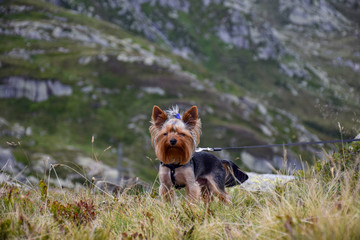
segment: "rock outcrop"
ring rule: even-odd
[[[37,102],[43,101],[47,100],[50,96],[68,96],[72,94],[72,87],[63,84],[58,81],[50,80],[40,80],[28,79],[21,77],[17,76],[13,76],[0,80],[0,98],[20,98],[24,97],[32,101]]]

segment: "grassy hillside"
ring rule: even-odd
[[[101,1],[65,0],[61,2],[65,7],[112,22],[163,46],[174,53],[201,64],[209,71],[227,78],[251,93],[253,97],[272,106],[283,109],[297,116],[304,125],[313,132],[323,137],[338,137],[337,122],[341,122],[346,129],[346,133],[351,135],[358,131],[356,127],[359,111],[359,99],[356,93],[360,86],[357,80],[359,76],[359,25],[353,16],[359,16],[359,9],[356,3],[338,3],[334,1],[295,1],[291,2],[278,0],[270,2],[241,2],[229,0],[223,1],[177,1],[173,2],[153,1]]]
[[[319,70],[311,64],[306,66],[311,78],[305,83],[307,88],[289,87],[294,81],[301,84],[302,80],[285,77],[279,64],[294,61],[294,55],[284,54],[280,59],[274,58],[262,59],[258,58],[262,44],[245,49],[239,49],[221,40],[209,27],[218,25],[218,20],[230,11],[232,7],[211,5],[199,14],[195,14],[194,9],[187,13],[180,11],[172,21],[180,30],[163,33],[166,38],[160,41],[126,27],[124,22],[115,21],[107,3],[96,9],[99,13],[90,14],[87,10],[96,4],[89,0],[81,15],[82,0],[66,4],[67,9],[43,1],[31,0],[13,0],[0,2],[0,143],[1,167],[10,159],[3,152],[10,151],[16,160],[14,173],[39,178],[52,163],[70,163],[81,169],[98,164],[110,171],[115,172],[119,151],[117,146],[122,145],[122,176],[138,176],[149,183],[154,180],[158,163],[151,148],[148,130],[151,110],[155,104],[165,108],[177,104],[184,110],[193,105],[198,106],[203,124],[202,146],[237,146],[314,140],[339,137],[338,122],[345,127],[342,131],[344,137],[353,136],[357,129],[359,108],[352,90],[357,88],[356,73],[347,73],[347,67],[343,65],[343,71],[332,71],[335,75],[350,79],[344,86],[352,85],[348,92],[339,91],[349,97],[342,99],[320,84]],[[233,153],[225,152],[220,157],[233,159],[244,168],[253,169],[251,165],[257,160],[264,165],[265,160],[276,166],[283,154],[281,149],[264,149]],[[311,156],[319,147],[296,147],[288,150],[288,157],[299,166],[298,155],[311,162]],[[169,8],[144,4],[141,9],[150,19],[167,18]],[[192,54],[182,57],[175,50],[180,49],[177,41],[191,45]],[[80,178],[71,175],[68,170],[59,171],[60,178],[83,182]],[[328,45],[330,51],[339,46],[335,35]],[[209,22],[199,20],[209,18],[217,12],[219,17]],[[110,175],[98,172],[93,175],[99,179]],[[350,36],[341,40],[354,44],[354,37]],[[174,48],[169,47],[165,41],[171,39]],[[330,60],[324,61],[318,63],[327,65]],[[251,20],[250,15],[246,13],[247,21]],[[350,48],[343,51],[346,57]],[[263,8],[271,11],[265,6],[260,6],[259,11]],[[353,61],[358,61],[355,55]]]
[[[230,142],[254,144],[260,142],[261,131],[258,127],[258,112],[250,112],[248,119],[244,119],[243,113],[257,106],[248,106],[236,98],[245,96],[245,90],[226,79],[207,71],[202,67],[159,48],[145,40],[123,30],[117,26],[103,21],[77,14],[44,2],[28,1],[3,1],[1,7],[1,30],[0,59],[1,65],[0,80],[5,89],[13,86],[9,82],[15,79],[37,83],[52,82],[61,84],[72,90],[72,94],[62,96],[48,95],[44,101],[34,99],[14,97],[1,99],[0,109],[2,136],[1,147],[9,148],[8,142],[15,142],[17,146],[12,150],[17,160],[28,166],[31,171],[44,154],[56,162],[74,162],[78,156],[91,157],[94,152],[100,153],[109,146],[114,147],[103,154],[102,161],[111,166],[116,166],[117,147],[120,142],[123,146],[123,164],[124,174],[139,176],[146,180],[153,180],[156,170],[146,156],[153,157],[148,130],[152,106],[156,104],[166,108],[178,103],[182,109],[197,104],[204,122],[204,136],[202,142],[206,145],[226,145]],[[32,87],[27,90],[21,89],[21,83],[15,83],[17,93],[27,91],[31,92]],[[217,129],[223,129],[222,137],[214,138]],[[245,139],[234,132],[246,132],[249,138]],[[91,137],[95,136],[95,144],[90,143]],[[227,125],[232,121],[232,126]]]
[[[17,185],[2,184],[0,192],[0,239],[36,238],[57,239],[61,236],[65,239],[224,239],[254,238],[259,239],[358,239],[360,235],[358,226],[360,210],[359,197],[359,169],[360,143],[355,143],[339,150],[339,152],[328,156],[327,161],[318,161],[316,165],[304,172],[300,171],[295,173],[295,179],[284,184],[278,183],[275,188],[267,192],[252,192],[239,186],[229,190],[233,203],[228,205],[215,201],[207,205],[202,203],[190,204],[186,202],[182,192],[178,192],[177,204],[171,205],[161,201],[155,189],[149,192],[140,192],[126,191],[114,197],[106,193],[90,193],[95,189],[88,183],[88,188],[79,192],[48,186],[46,181],[48,174],[54,174],[55,169],[47,173],[45,180],[39,183],[39,187],[25,184]]]
[[[34,79],[39,82],[49,79],[58,81],[72,87],[74,93],[70,96],[59,97],[51,96],[46,101],[36,102],[26,99],[2,99],[0,106],[1,116],[7,124],[2,124],[3,133],[2,146],[7,147],[6,142],[21,142],[19,157],[23,150],[27,151],[25,162],[34,158],[33,153],[43,153],[52,155],[57,161],[72,161],[77,154],[91,156],[93,147],[96,152],[101,152],[110,145],[116,147],[121,142],[124,147],[124,167],[136,169],[138,175],[148,180],[153,179],[155,171],[145,156],[154,154],[149,143],[148,129],[152,106],[156,104],[168,107],[177,103],[183,106],[188,106],[192,103],[202,104],[204,96],[215,95],[207,101],[207,105],[218,104],[216,88],[202,91],[188,87],[190,82],[196,85],[193,78],[182,71],[175,72],[171,67],[179,68],[178,64],[169,53],[159,50],[144,40],[125,32],[115,25],[76,14],[43,2],[33,1],[5,1],[2,6],[2,27],[10,32],[1,36],[1,82],[12,76],[19,76],[25,79]],[[115,165],[117,153],[108,151],[102,160],[109,165]],[[30,136],[22,133],[17,137],[13,130],[15,123],[31,130]],[[23,34],[16,31],[15,24],[24,24]],[[65,33],[58,38],[53,30],[58,28]],[[143,55],[149,55],[154,64],[147,64]],[[71,31],[72,27],[85,28],[84,32]],[[119,59],[119,55],[131,58],[141,57],[137,60]],[[26,31],[32,31],[40,36],[28,36]],[[197,67],[185,62],[184,64],[195,71]],[[104,45],[95,41],[99,38],[103,38]],[[94,135],[96,143],[92,145],[90,141]],[[89,35],[89,31],[95,34],[84,41]],[[47,30],[46,23],[52,28]],[[155,53],[149,51],[150,46]]]

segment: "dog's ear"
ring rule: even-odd
[[[153,123],[155,126],[155,127],[160,129],[168,118],[165,112],[161,110],[158,106],[155,105],[153,108],[152,117]]]
[[[195,129],[193,128],[197,125],[198,115],[198,110],[196,106],[192,106],[188,111],[183,114],[182,119],[187,126],[190,130]]]

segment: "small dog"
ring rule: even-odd
[[[229,187],[237,185],[247,180],[248,176],[239,169],[233,162],[219,159],[213,155],[205,152],[194,152],[200,140],[201,130],[201,122],[198,116],[198,111],[196,106],[192,107],[180,116],[177,106],[165,111],[161,110],[158,106],[154,106],[153,109],[150,130],[152,143],[157,157],[161,162],[159,170],[160,188],[159,192],[163,200],[174,202],[175,194],[173,186],[178,189],[185,187],[187,199],[190,201],[199,200],[201,194],[204,201],[208,202],[212,200],[212,194],[214,194],[221,200],[227,203],[231,203],[230,197],[225,191],[225,187]]]

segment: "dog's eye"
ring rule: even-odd
[[[179,135],[184,136],[186,135],[183,133],[179,133]]]
[[[162,134],[165,136],[166,136],[169,134],[167,133]]]

